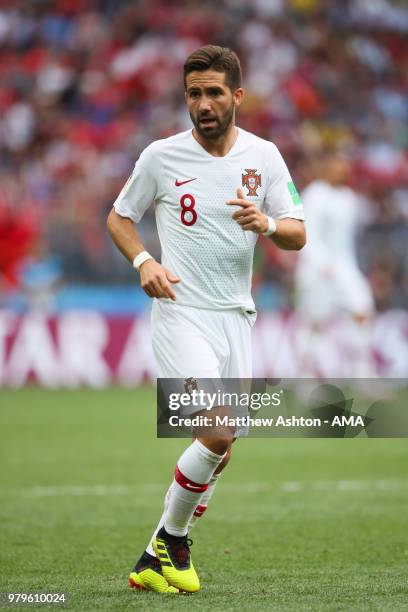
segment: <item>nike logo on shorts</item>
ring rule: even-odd
[[[175,184],[175,186],[180,186],[195,180],[197,180],[197,178],[191,178],[193,179],[183,180],[185,181],[180,181],[176,179]]]

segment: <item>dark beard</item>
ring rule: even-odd
[[[209,129],[202,128],[198,120],[196,120],[191,113],[189,113],[192,122],[199,135],[206,139],[214,140],[219,138],[223,136],[228,130],[233,122],[234,114],[234,107],[233,104],[226,113],[220,122],[216,120],[218,124],[216,127]]]

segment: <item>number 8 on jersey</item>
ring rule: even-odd
[[[181,197],[180,201],[181,211],[181,221],[184,225],[189,226],[193,226],[196,222],[198,217],[197,213],[195,209],[195,198],[190,194],[186,194]]]

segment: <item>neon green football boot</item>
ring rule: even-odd
[[[159,593],[179,593],[178,589],[170,585],[164,577],[162,573],[160,561],[155,557],[146,552],[145,552],[136,564],[129,577],[129,584],[131,589],[135,588],[138,590],[150,590]]]
[[[163,576],[169,584],[181,591],[192,593],[197,592],[200,588],[200,582],[191,559],[190,546],[193,542],[185,536],[180,538],[169,535],[162,527],[157,534],[153,543],[153,547],[160,562]]]

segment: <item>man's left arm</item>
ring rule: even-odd
[[[279,248],[287,250],[300,250],[306,245],[306,234],[304,221],[292,218],[285,218],[283,219],[275,220],[276,227],[276,231],[270,236],[273,241]]]
[[[303,220],[291,218],[272,219],[258,209],[256,205],[244,198],[243,191],[239,188],[237,191],[237,198],[228,200],[227,205],[236,206],[240,208],[231,216],[242,228],[245,231],[252,231],[258,234],[264,234],[269,231],[274,231],[269,235],[273,241],[279,248],[287,250],[299,250],[306,244],[306,234]]]

